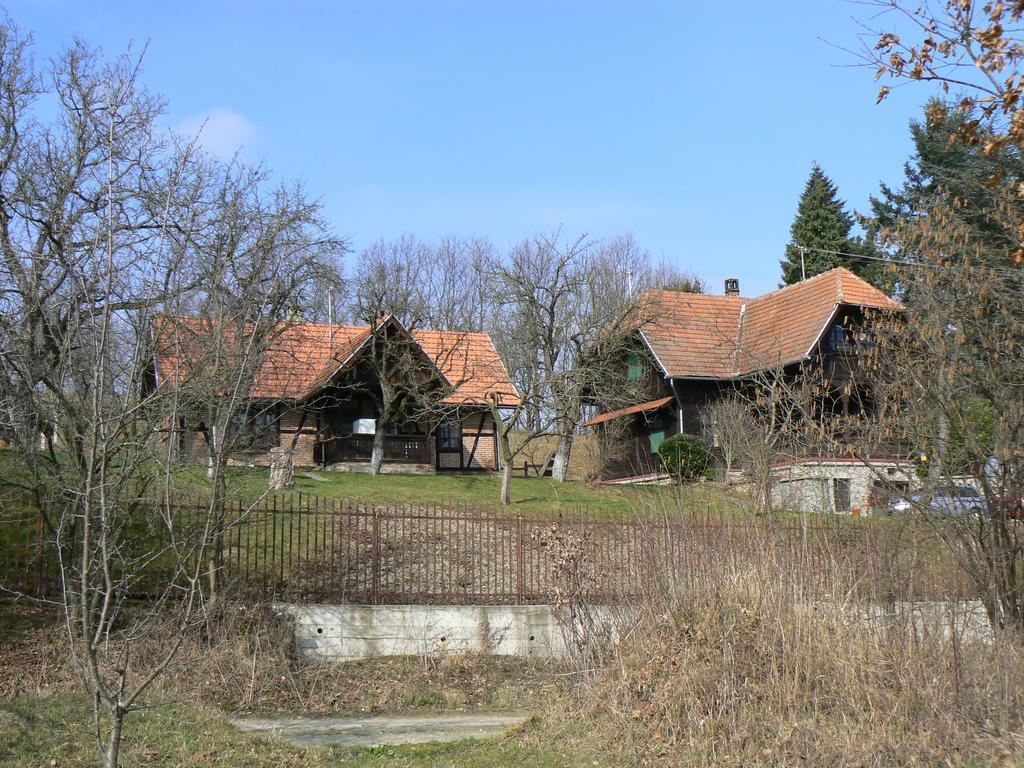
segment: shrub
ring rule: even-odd
[[[663,440],[658,449],[661,458],[666,471],[683,482],[692,482],[706,476],[710,468],[711,452],[706,442],[698,436],[687,434],[676,434]]]

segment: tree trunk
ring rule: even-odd
[[[208,593],[206,597],[207,601],[212,604],[216,602],[219,596],[218,569],[218,564],[216,554],[216,544],[211,544],[207,556],[207,571]]]
[[[773,515],[772,492],[772,485],[771,470],[765,472],[761,472],[757,482],[757,488],[756,493],[758,506],[761,514],[769,517]]]
[[[552,464],[552,477],[555,482],[566,482],[573,443],[573,434],[570,432],[561,434],[559,436]]]
[[[494,424],[498,452],[501,458],[502,470],[500,496],[500,502],[503,507],[511,504],[511,483],[513,467],[513,456],[509,439],[509,431],[510,427],[506,425],[501,416],[500,409],[492,402],[491,413]]]
[[[511,483],[513,466],[511,460],[503,462],[501,481],[500,504],[505,507],[511,503]]]
[[[207,546],[207,561],[208,601],[211,603],[215,602],[219,595],[219,586],[218,571],[221,565],[221,556],[223,551],[224,519],[225,500],[227,495],[226,477],[221,472],[217,477],[212,501],[211,512],[212,519],[211,539]]]
[[[369,470],[369,475],[374,476],[379,475],[380,473],[384,458],[384,444],[385,440],[386,426],[378,419],[374,435]]]
[[[273,491],[294,488],[294,467],[292,451],[284,447],[275,447],[270,450],[271,460],[269,478],[269,490]]]
[[[105,768],[118,768],[119,762],[119,754],[123,727],[124,713],[119,706],[114,708],[111,714],[112,719],[109,740],[104,760],[104,764]]]
[[[216,426],[212,426],[208,434],[208,462],[207,475],[208,479],[214,479],[216,476],[216,458],[217,446],[217,433]]]

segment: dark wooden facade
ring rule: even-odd
[[[610,481],[647,478],[662,472],[657,447],[663,439],[680,432],[702,437],[714,448],[715,441],[708,409],[721,399],[753,384],[755,376],[728,378],[669,378],[651,353],[645,349],[638,357],[622,363],[624,372],[642,365],[642,399],[650,401],[671,397],[671,401],[660,407],[605,422],[597,426],[601,437],[602,463],[601,478]],[[810,370],[821,375],[823,385],[819,413],[822,418],[870,413],[874,406],[860,360],[861,342],[859,330],[864,318],[860,309],[851,307],[839,312],[824,333],[811,358],[803,363],[788,366],[783,373],[792,380],[802,370]]]

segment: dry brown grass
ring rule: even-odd
[[[600,443],[597,435],[579,434],[574,437],[568,472],[569,479],[588,483],[598,477],[601,467]],[[535,465],[542,465],[555,450],[558,440],[557,436],[546,435],[535,438],[523,447],[523,432],[514,432],[509,436],[513,450],[520,451],[516,463],[516,469],[519,474],[524,461],[529,462],[531,473],[535,472]]]
[[[1024,752],[1024,649],[1018,639],[994,637],[986,629],[933,607],[915,618],[897,591],[856,589],[847,558],[803,558],[800,549],[778,549],[769,535],[751,527],[744,530],[750,541],[731,543],[732,552],[703,564],[703,579],[671,578],[672,564],[659,561],[660,587],[636,607],[617,644],[596,655],[608,660],[596,674],[584,675],[574,692],[571,717],[601,724],[592,730],[630,764],[743,766],[762,765],[864,766],[1018,764]]]
[[[603,632],[583,632],[584,648],[571,678],[544,664],[492,658],[384,659],[348,664],[306,663],[293,659],[290,627],[267,609],[227,605],[191,636],[178,664],[162,678],[151,700],[197,700],[228,710],[353,711],[547,706],[539,737],[546,743],[598,744],[610,762],[629,765],[810,766],[1019,765],[1024,752],[1024,648],[1018,640],[994,636],[960,616],[933,609],[936,603],[969,596],[927,540],[918,540],[911,529],[843,521],[806,526],[792,520],[736,525],[725,519],[688,516],[667,540],[653,522],[644,545],[650,588],[643,598],[617,612],[619,631],[615,643]],[[0,699],[64,693],[75,688],[56,623],[29,616],[11,633],[0,619]],[[586,620],[586,605],[572,604],[573,590],[585,592],[597,573],[580,543],[564,536],[545,538],[545,546],[576,553],[559,572],[569,589],[569,615]],[[923,600],[926,611],[916,615],[906,605]],[[576,680],[571,691],[558,681]]]
[[[188,700],[230,711],[278,711],[312,713],[511,708],[528,708],[532,702],[556,696],[560,678],[552,667],[542,662],[466,655],[441,658],[397,657],[345,663],[304,661],[294,658],[291,625],[267,608],[226,604],[211,616],[209,623],[190,633],[174,665],[158,679],[146,700],[154,702]],[[18,624],[16,632],[0,633],[0,701],[26,696],[49,696],[79,691],[67,654],[63,628],[50,611],[0,603],[0,626]],[[147,658],[153,654],[160,639],[152,639],[134,646],[135,670],[145,671]]]

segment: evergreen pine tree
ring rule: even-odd
[[[926,106],[924,121],[911,121],[910,126],[915,152],[904,166],[904,182],[897,190],[882,183],[880,196],[871,198],[871,217],[862,217],[862,223],[870,235],[896,258],[907,261],[916,258],[916,244],[902,236],[895,248],[883,239],[882,233],[892,233],[902,224],[924,215],[939,201],[956,202],[946,208],[945,215],[954,217],[971,235],[971,246],[990,257],[996,263],[1005,263],[1019,245],[1019,233],[1008,227],[1000,209],[1009,200],[1024,209],[1015,196],[1004,194],[1018,187],[1024,180],[1024,159],[1017,148],[1012,147],[985,154],[983,139],[970,145],[955,137],[963,116],[937,99]],[[1024,216],[1023,209],[1017,215]]]
[[[838,189],[815,162],[800,199],[796,217],[791,228],[791,239],[786,248],[786,257],[780,263],[783,275],[783,284],[792,284],[803,279],[805,273],[808,278],[837,266],[845,266],[864,277],[870,278],[871,262],[839,254],[863,254],[871,248],[860,239],[850,235],[854,222],[852,216],[845,211],[845,202],[838,198]],[[801,248],[803,248],[803,268],[801,262]]]

